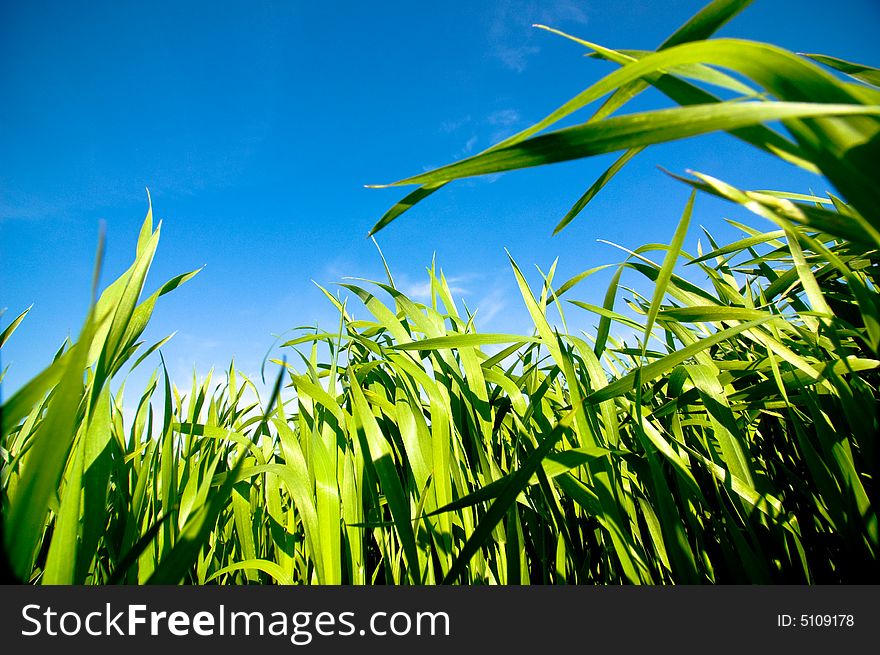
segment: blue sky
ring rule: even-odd
[[[608,71],[609,65],[584,58],[574,43],[529,27],[542,22],[613,48],[653,48],[703,5],[702,1],[499,0],[480,2],[149,2],[3,2],[0,15],[0,305],[4,324],[33,302],[35,307],[2,352],[3,366],[11,364],[3,389],[6,396],[45,366],[66,335],[76,335],[86,312],[99,222],[108,226],[103,285],[115,278],[130,262],[150,187],[156,217],[164,220],[159,250],[147,285],[150,291],[177,273],[207,265],[195,279],[160,302],[146,336],[150,342],[179,331],[163,351],[173,377],[184,383],[193,370],[223,369],[231,358],[252,374],[278,334],[300,325],[336,326],[337,317],[312,280],[329,286],[347,276],[382,277],[381,263],[366,232],[403,191],[365,189],[364,184],[387,182],[467,156],[531,124]],[[417,297],[424,292],[425,270],[435,254],[456,292],[479,311],[477,325],[488,331],[523,331],[527,325],[506,258],[506,247],[524,269],[546,268],[559,256],[559,279],[621,257],[599,238],[630,246],[669,241],[688,191],[655,168],[701,170],[743,187],[825,191],[824,181],[781,165],[722,135],[649,149],[629,166],[575,223],[554,238],[552,226],[611,160],[604,158],[462,182],[446,188],[381,232],[378,238],[400,287]],[[758,0],[719,34],[768,41],[796,51],[820,52],[877,66],[880,5],[874,0],[808,1]],[[687,247],[694,250],[700,224],[723,234],[722,217],[742,215],[729,206],[700,199]],[[593,302],[603,294],[607,277],[598,276],[575,296]]]

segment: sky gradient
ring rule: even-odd
[[[144,339],[150,343],[178,331],[163,351],[172,377],[184,385],[191,372],[226,367],[233,356],[242,370],[254,374],[276,335],[302,325],[336,326],[338,318],[313,281],[329,287],[346,276],[382,278],[381,260],[365,234],[406,189],[370,190],[364,184],[388,182],[468,156],[531,124],[610,70],[611,65],[584,58],[580,46],[530,26],[542,22],[613,48],[653,48],[702,6],[704,1],[500,1],[416,3],[194,2],[5,2],[0,9],[0,300],[4,325],[33,302],[34,309],[2,351],[2,366],[11,365],[2,389],[6,397],[47,364],[65,336],[77,334],[87,310],[99,223],[106,222],[107,246],[101,286],[115,279],[130,263],[151,190],[155,217],[164,221],[157,255],[147,285],[148,293],[178,273],[206,266],[196,278],[160,301]],[[380,233],[378,239],[401,289],[425,301],[427,267],[435,255],[457,295],[479,310],[477,325],[484,331],[524,332],[528,323],[507,262],[506,247],[524,270],[546,269],[559,256],[559,281],[590,267],[621,260],[620,254],[597,238],[631,247],[670,240],[689,190],[656,169],[703,171],[742,187],[825,192],[825,180],[791,169],[721,134],[650,148],[625,169],[576,221],[555,238],[551,228],[613,158],[606,157],[460,182],[436,194]],[[718,35],[767,41],[795,51],[819,52],[878,66],[880,7],[876,0],[806,1],[758,0]],[[724,236],[723,216],[744,216],[728,205],[700,198],[685,249],[694,249],[701,224]],[[575,296],[593,302],[603,295],[608,276],[599,275]],[[661,106],[657,95],[647,94],[640,108]],[[155,354],[144,367],[148,372],[159,363]]]

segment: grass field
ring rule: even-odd
[[[476,156],[396,182],[417,187],[380,218],[372,233],[380,232],[418,201],[460,178],[503,172],[612,152],[621,154],[555,228],[566,227],[632,158],[653,144],[719,131],[820,176],[816,181],[836,190],[820,197],[780,191],[738,189],[703,172],[682,176],[681,222],[667,245],[651,244],[621,255],[601,306],[578,301],[578,287],[606,262],[583,262],[584,274],[558,281],[551,268],[540,287],[530,287],[517,261],[509,265],[534,328],[529,334],[484,333],[457,303],[438,266],[430,267],[431,303],[421,304],[396,289],[391,271],[384,281],[343,284],[346,296],[325,295],[338,311],[339,323],[288,341],[286,360],[273,362],[278,380],[268,396],[231,365],[222,377],[178,385],[161,365],[145,389],[111,392],[111,382],[163,346],[140,341],[157,301],[198,273],[181,274],[147,296],[143,290],[161,232],[147,213],[131,267],[97,296],[77,339],[61,345],[52,364],[3,403],[0,448],[4,547],[10,576],[37,584],[182,583],[381,584],[857,583],[878,581],[878,395],[880,195],[880,70],[824,56],[799,55],[762,43],[708,37],[749,3],[716,0],[653,52],[613,50],[562,34],[618,67],[537,124]],[[706,231],[701,252],[683,250],[694,202],[706,195],[721,197],[765,219],[765,232],[736,222],[742,238],[720,245]],[[674,106],[636,114],[619,111],[651,85],[670,99]],[[564,318],[576,312],[594,317],[594,333],[570,333]],[[27,326],[26,310],[0,332],[0,346]],[[575,126],[553,131],[553,125],[579,112],[584,116]],[[123,414],[123,395],[137,398],[137,413]],[[354,303],[370,320],[351,318]]]

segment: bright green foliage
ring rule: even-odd
[[[862,582],[879,580],[877,502],[880,311],[878,293],[880,98],[872,68],[823,56],[801,57],[764,44],[705,39],[749,2],[716,0],[653,53],[610,50],[578,41],[621,67],[529,130],[473,158],[405,180],[423,185],[385,215],[376,230],[453,179],[622,149],[624,155],[578,202],[557,229],[567,225],[620,168],[649,144],[719,129],[831,180],[842,198],[741,190],[703,173],[680,179],[694,190],[670,245],[625,250],[600,307],[570,298],[598,267],[557,285],[552,271],[534,289],[513,260],[510,268],[535,329],[528,335],[479,333],[476,316],[458,310],[442,272],[430,267],[431,303],[410,300],[389,280],[343,285],[370,316],[356,321],[347,302],[325,292],[341,315],[338,330],[303,334],[287,343],[274,394],[261,399],[254,384],[230,366],[222,383],[195,379],[185,393],[157,370],[130,416],[122,413],[123,391],[112,393],[110,379],[163,344],[142,350],[139,340],[156,300],[195,274],[174,278],[146,300],[139,300],[158,239],[149,214],[139,237],[135,262],[95,303],[77,342],[64,345],[51,365],[3,404],[1,451],[5,553],[16,576],[37,583],[481,584]],[[776,224],[767,233],[733,222],[744,237],[722,246],[706,233],[708,252],[685,250],[692,206],[704,192],[725,198]],[[633,116],[610,116],[650,84],[682,106]],[[604,104],[583,125],[538,136],[547,126],[610,93]],[[572,335],[555,316],[576,310],[596,316],[595,335]],[[764,89],[736,102],[722,101],[701,87],[708,83],[742,94],[745,81]],[[813,60],[859,79],[851,83],[821,69]],[[789,137],[762,123],[780,119]],[[0,337],[10,339],[23,314]],[[652,288],[646,298],[629,287]]]

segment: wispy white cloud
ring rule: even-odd
[[[445,133],[453,133],[457,131],[467,124],[471,122],[472,118],[468,115],[463,117],[454,119],[448,119],[442,122],[440,126],[441,131]]]
[[[0,222],[15,220],[34,221],[64,216],[70,210],[69,203],[55,202],[28,194],[3,192],[0,195]]]
[[[507,307],[508,303],[508,294],[506,290],[500,287],[494,287],[489,290],[489,292],[478,300],[476,306],[476,319],[482,330],[493,323],[493,319],[502,314]]]
[[[431,284],[429,279],[420,280],[416,280],[405,274],[399,276],[395,276],[395,283],[397,288],[405,295],[415,300],[425,301],[430,299],[431,295]],[[473,281],[474,275],[459,275],[445,278],[451,294],[468,294],[468,289],[463,284],[472,279]]]
[[[494,126],[509,127],[516,124],[521,121],[521,115],[516,109],[508,108],[504,108],[496,111],[490,114],[487,119],[488,123]]]
[[[467,272],[446,277],[446,282],[460,312],[464,312],[465,307],[474,314],[477,325],[484,331],[496,323],[496,319],[504,319],[500,322],[509,328],[510,313],[522,312],[515,302],[519,296],[512,290],[507,269],[495,271]],[[429,301],[431,296],[430,279],[416,279],[405,274],[395,276],[396,285],[399,290],[412,299],[423,302]]]
[[[515,133],[523,126],[525,122],[520,112],[513,108],[504,108],[495,111],[488,116],[486,121],[490,129],[489,139],[492,144],[497,143],[507,138]]]
[[[488,36],[491,56],[498,60],[507,68],[516,72],[524,72],[530,57],[540,52],[540,47],[537,43],[532,25],[536,22],[558,26],[568,24],[587,24],[588,16],[582,5],[571,0],[505,0],[494,5],[492,18],[489,23]]]
[[[539,52],[540,48],[534,45],[511,45],[505,42],[501,39],[496,39],[493,45],[493,55],[501,61],[505,67],[519,73],[525,70],[527,60],[530,56]]]
[[[496,110],[478,121],[468,120],[471,131],[461,147],[452,154],[452,158],[456,160],[471,156],[481,148],[497,143],[510,136],[518,130],[526,123],[519,110],[508,107]],[[430,170],[429,166],[424,170]]]
[[[491,271],[469,272],[447,277],[446,280],[459,311],[464,316],[465,308],[475,316],[475,321],[481,331],[490,330],[497,326],[503,327],[504,331],[516,330],[520,325],[528,325],[522,319],[527,318],[522,307],[516,302],[519,296],[511,284],[509,272],[505,269]],[[410,297],[420,300],[430,300],[430,281],[415,281],[402,275],[396,286]]]
[[[358,270],[356,262],[352,259],[342,256],[338,256],[325,262],[316,281],[323,286],[340,282],[344,277],[352,275],[354,271]]]
[[[175,335],[176,342],[184,345],[188,350],[199,354],[217,350],[223,343],[218,339],[205,338],[205,335],[196,335],[184,332],[181,332]]]
[[[537,8],[540,16],[539,23],[571,23],[583,25],[588,24],[588,15],[584,8],[585,3],[572,0],[556,0],[549,2],[533,2],[532,5]]]

